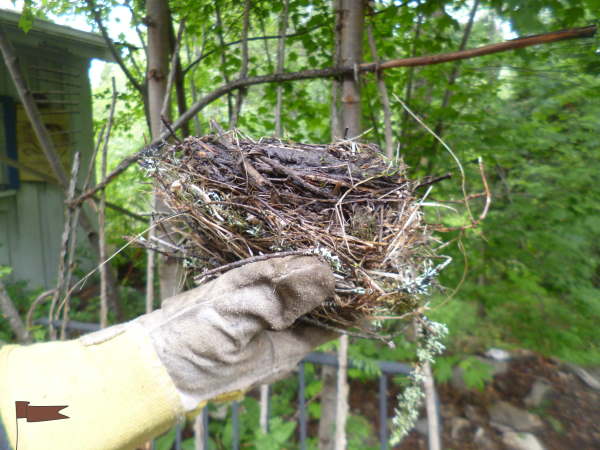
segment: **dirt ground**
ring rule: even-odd
[[[503,449],[507,448],[502,442],[502,433],[489,425],[488,407],[498,400],[506,401],[517,407],[538,415],[545,424],[542,429],[533,433],[547,450],[576,450],[600,449],[600,392],[589,387],[575,374],[565,366],[553,360],[530,354],[510,360],[508,372],[497,376],[481,391],[459,391],[446,384],[437,386],[442,407],[443,435],[443,444],[441,448],[466,450],[471,449]],[[351,410],[368,418],[377,431],[379,425],[377,395],[377,384],[353,382],[350,389],[351,394],[350,403]],[[525,407],[524,400],[536,380],[544,380],[552,386],[549,398],[538,407],[533,409]],[[396,449],[410,450],[427,449],[427,438],[414,429]],[[469,418],[469,426],[464,428],[453,440],[449,424],[453,417]],[[391,386],[390,401],[388,415],[393,416],[394,397],[398,389]],[[475,432],[482,427],[487,441],[475,443]]]

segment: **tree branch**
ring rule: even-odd
[[[359,72],[373,72],[398,67],[410,67],[436,64],[506,51],[521,48],[575,38],[592,37],[596,33],[597,27],[593,25],[586,27],[566,30],[512,40],[472,49],[444,54],[393,60],[382,64],[378,66],[370,63],[358,66]],[[224,95],[242,87],[267,83],[311,79],[337,77],[346,74],[354,73],[354,68],[348,67],[340,67],[284,73],[278,73],[235,80],[220,87],[196,101],[192,106],[173,123],[172,127],[175,131],[192,118],[206,106]],[[149,146],[123,159],[115,169],[101,182],[74,200],[75,204],[81,203],[104,187],[128,168],[143,157],[151,146],[162,142],[169,136],[170,132],[162,135]]]
[[[93,0],[86,0],[89,9],[111,53],[127,78],[134,87],[139,91],[142,96],[144,96],[144,89],[142,85],[131,73],[125,64],[123,59],[117,50],[104,25],[100,14]]]
[[[9,296],[1,279],[0,280],[0,311],[7,319],[11,328],[15,335],[19,343],[30,343],[32,340],[27,329],[24,324],[17,310]]]
[[[551,43],[565,40],[578,38],[593,37],[597,30],[596,24],[585,27],[563,30],[519,38],[503,42],[466,50],[458,51],[442,54],[419,57],[392,60],[382,64],[378,67],[374,64],[362,65],[360,69],[362,71],[384,70],[397,67],[406,67],[432,65],[452,61],[467,59],[512,50],[538,45]]]
[[[289,34],[270,35],[251,37],[247,38],[247,41],[265,40],[278,39],[285,38],[283,39],[291,38],[303,35],[322,27],[326,25],[326,24],[319,25]],[[218,48],[213,49],[199,56],[193,61],[183,70],[184,74],[190,70],[204,59],[213,54],[227,47],[236,45],[242,43],[244,39],[240,39],[230,42],[221,44]]]

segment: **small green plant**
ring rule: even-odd
[[[281,417],[276,417],[269,421],[269,432],[266,434],[259,429],[256,431],[254,443],[255,448],[267,450],[279,450],[283,448],[285,444],[289,441],[296,427],[296,422],[285,422]]]
[[[462,369],[462,374],[465,384],[468,389],[476,389],[481,391],[485,387],[485,383],[492,379],[492,367],[488,364],[472,356],[470,356],[458,362],[458,366]]]

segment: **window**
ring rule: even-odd
[[[17,168],[9,164],[10,161],[17,161],[16,130],[16,108],[14,100],[10,97],[4,96],[0,96],[0,190],[10,190],[19,188],[19,172]]]

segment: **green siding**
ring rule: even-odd
[[[32,288],[50,288],[55,286],[64,218],[64,199],[62,191],[58,186],[43,182],[21,182],[20,188],[14,192],[0,191],[0,265],[9,265],[14,269],[9,281],[26,280]],[[20,35],[16,48],[20,63],[32,91],[63,91],[63,95],[53,95],[47,97],[64,103],[64,110],[69,112],[68,116],[69,146],[72,158],[74,149],[80,150],[82,162],[78,180],[81,185],[89,164],[93,148],[91,94],[88,76],[89,59],[78,56],[68,48],[58,51],[56,44],[48,45],[36,38],[35,47],[23,47],[23,39]],[[12,82],[0,58],[0,94],[17,98]],[[83,250],[78,253],[90,255],[83,232],[79,230],[78,241]],[[78,266],[88,271],[93,265],[93,261],[81,259]],[[4,154],[4,141],[0,139],[0,153]],[[88,209],[89,217],[95,217]]]

